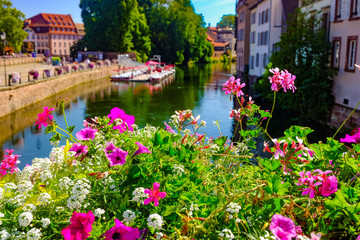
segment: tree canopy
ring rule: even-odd
[[[237,16],[233,14],[229,14],[227,15],[223,15],[221,19],[222,20],[218,22],[217,25],[219,28],[223,28],[227,27],[231,28],[235,28],[235,16]]]
[[[80,5],[86,33],[84,40],[90,50],[116,51],[120,52],[135,51],[141,60],[146,60],[149,55],[161,55],[163,61],[181,64],[192,60],[196,62],[201,62],[208,61],[212,54],[212,46],[206,39],[203,17],[195,13],[190,0],[104,0],[100,1],[96,0],[81,0]]]
[[[0,0],[0,33],[5,31],[6,35],[7,46],[11,46],[14,50],[16,52],[20,51],[24,39],[26,38],[27,34],[23,29],[25,15],[17,9],[12,7],[12,3],[7,0]],[[0,44],[0,48],[3,52],[3,44]]]
[[[332,92],[334,69],[330,66],[329,62],[331,51],[331,45],[326,39],[326,33],[318,21],[297,10],[289,23],[285,33],[281,35],[281,39],[277,46],[279,50],[273,53],[270,60],[273,68],[277,67],[281,69],[286,69],[296,76],[295,84],[297,88],[294,94],[284,93],[278,93],[279,104],[283,110],[287,110],[293,115],[302,116],[302,119],[324,122],[330,111],[333,104],[333,99]],[[270,93],[270,84],[265,72],[264,76],[258,83],[258,89],[262,94],[272,99],[272,93]]]

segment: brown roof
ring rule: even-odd
[[[207,38],[207,40],[210,42],[214,42],[213,38],[207,33],[206,32]]]
[[[55,14],[41,13],[26,20],[25,19],[25,24],[28,23],[30,27],[31,27],[36,31],[37,27],[45,27],[47,28],[47,32],[55,34],[61,34],[76,35],[76,27],[72,19],[71,15]]]
[[[223,47],[227,46],[229,42],[224,43],[220,42],[213,42],[212,45],[213,43],[214,47]]]
[[[75,25],[77,29],[78,34],[83,36],[84,34],[85,36],[85,31],[84,24],[82,23],[75,23]]]

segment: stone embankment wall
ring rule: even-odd
[[[35,58],[29,57],[23,57],[21,58],[6,58],[5,61],[6,66],[17,65],[23,64],[27,64],[34,63],[34,60],[38,63],[44,62],[44,58],[42,57],[38,57],[34,59]],[[0,67],[4,66],[4,59],[2,58],[0,58]]]
[[[353,110],[353,109],[343,106],[336,104],[333,107],[331,115],[331,120],[329,121],[329,125],[332,126],[337,129],[350,114]],[[350,129],[359,128],[360,124],[360,111],[356,110],[353,114],[348,120],[345,124],[343,129],[341,130],[347,129],[352,130]]]
[[[7,115],[13,112],[52,96],[65,90],[73,87],[77,85],[85,83],[93,80],[97,80],[105,77],[109,77],[113,72],[114,66],[109,66],[107,67],[103,67],[99,69],[76,72],[62,75],[45,79],[38,80],[34,82],[29,82],[19,85],[9,87],[5,87],[0,89],[0,117]]]

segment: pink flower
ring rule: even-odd
[[[17,164],[21,162],[17,158],[21,156],[19,155],[15,155],[11,154],[15,151],[13,149],[9,150],[10,149],[6,149],[7,154],[4,155],[4,158],[1,163],[0,170],[0,175],[3,176],[7,175],[8,171],[9,172],[12,174],[19,171],[18,167],[17,169]]]
[[[76,138],[77,136],[78,140],[88,140],[93,139],[95,138],[95,134],[97,131],[97,129],[93,129],[89,127],[82,129],[78,132],[76,134]]]
[[[123,165],[125,163],[128,152],[124,151],[120,148],[115,148],[112,153],[108,154],[107,156],[109,160],[110,164],[110,166],[121,165]]]
[[[166,127],[166,129],[165,130],[171,133],[175,133],[175,132],[165,121],[164,123]]]
[[[313,233],[312,231],[310,240],[320,240],[321,236],[321,233],[314,234],[316,233],[314,231]]]
[[[62,229],[61,233],[64,237],[65,240],[83,240],[89,237],[92,230],[92,224],[94,223],[95,219],[94,215],[93,214],[91,210],[87,213],[78,213],[75,211],[72,216],[70,220],[71,224],[63,229]]]
[[[296,228],[295,224],[292,219],[283,216],[279,214],[274,214],[270,225],[269,228],[272,233],[278,238],[282,240],[291,240],[292,238],[297,236],[296,232]]]
[[[116,107],[112,109],[108,115],[108,116],[111,120],[109,124],[111,124],[115,122],[115,127],[114,125],[113,129],[118,129],[120,132],[121,133],[127,130],[132,131],[133,131],[132,125],[135,123],[135,117],[130,115],[124,114],[126,113],[122,110]]]
[[[230,77],[230,79],[222,85],[224,86],[222,90],[225,91],[225,94],[230,94],[240,96],[245,94],[242,92],[242,88],[245,87],[246,84],[240,82],[240,79],[236,79],[235,81],[235,77]]]
[[[139,148],[138,149],[133,155],[133,157],[134,157],[139,154],[146,153],[151,153],[151,152],[147,147],[143,146],[140,142],[136,142],[136,144],[137,144]]]
[[[326,197],[329,196],[334,193],[337,192],[338,188],[337,189],[338,183],[337,178],[334,176],[328,176],[330,177],[326,177],[322,182],[322,186],[318,188],[320,189],[319,190],[321,195]]]
[[[80,155],[82,154],[86,154],[88,151],[88,147],[80,144],[81,143],[74,143],[69,150],[69,151],[73,151],[76,152],[75,155],[75,157]]]
[[[340,141],[341,142],[354,143],[358,143],[356,144],[360,143],[360,128],[353,131],[353,132],[351,136],[347,134],[346,134],[345,138],[341,138]]]
[[[360,240],[360,233],[359,235],[356,239],[356,240]],[[360,67],[359,68],[360,70]]]
[[[105,232],[104,237],[105,235],[105,240],[111,240],[115,239],[122,240],[135,240],[139,238],[140,238],[139,228],[135,228],[126,226],[120,221],[117,219],[115,219],[115,226]]]
[[[117,148],[115,146],[112,142],[108,142],[104,151],[105,151],[106,156],[107,155],[111,153]]]
[[[40,129],[42,124],[45,128],[46,127],[50,124],[51,126],[53,118],[53,117],[50,113],[50,111],[54,111],[55,109],[53,108],[49,109],[48,107],[44,107],[44,111],[43,112],[38,114],[38,118],[36,120],[35,125],[37,125],[39,130]]]
[[[296,78],[296,76],[291,74],[285,69],[280,72],[279,68],[269,69],[269,71],[274,74],[272,75],[274,76],[270,77],[269,78],[271,85],[271,89],[274,91],[279,91],[282,87],[285,93],[288,89],[293,91],[293,93],[296,89],[294,82]]]
[[[153,189],[145,189],[144,192],[145,193],[149,195],[149,198],[145,199],[144,201],[144,205],[146,205],[152,202],[153,200],[155,208],[157,205],[158,207],[159,202],[158,200],[166,197],[166,192],[159,192],[160,183],[155,182],[153,185]]]

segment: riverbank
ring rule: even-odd
[[[18,85],[0,88],[0,117],[5,116],[13,112],[57,94],[65,90],[84,83],[95,80],[110,76],[113,72],[114,66],[105,66],[98,69],[83,71],[75,72],[58,76],[53,77],[25,83]]]

